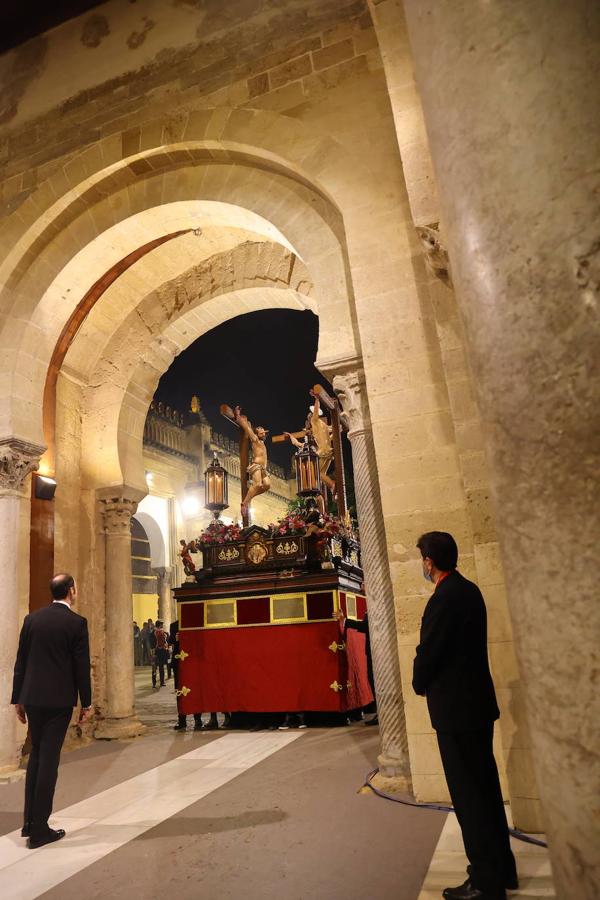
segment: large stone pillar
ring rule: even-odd
[[[7,777],[18,768],[16,713],[10,703],[12,688],[13,673],[17,650],[20,625],[19,604],[20,587],[19,582],[19,566],[25,563],[28,571],[28,544],[19,541],[21,508],[25,500],[24,491],[29,484],[27,476],[38,467],[40,457],[44,448],[18,439],[0,440],[0,570],[3,582],[0,594],[0,617],[2,622],[3,648],[0,658],[0,777]]]
[[[597,485],[600,458],[598,309],[600,302],[600,184],[598,161],[600,147],[599,6],[584,0],[540,0],[455,3],[451,0],[404,0],[448,239],[450,258],[485,430],[500,543],[507,579],[508,597],[558,895],[565,900],[592,900],[600,895],[600,817],[598,813],[600,698],[596,677],[600,668],[600,606],[597,601],[600,518]]]
[[[106,739],[133,737],[143,732],[145,728],[139,721],[135,712],[133,644],[131,636],[132,624],[131,524],[131,518],[137,507],[137,501],[122,495],[100,499],[106,545],[105,551],[106,649],[106,705],[104,717],[99,721],[95,731],[95,737]]]
[[[352,450],[355,492],[360,533],[362,563],[368,600],[369,626],[381,742],[381,753],[378,760],[381,775],[394,780],[400,788],[410,788],[410,769],[397,639],[393,590],[390,573],[377,469],[364,388],[364,376],[361,370],[357,369],[334,376],[333,387],[343,407],[342,417],[347,427]]]

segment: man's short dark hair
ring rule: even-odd
[[[50,582],[50,591],[53,599],[57,600],[64,599],[67,597],[69,590],[75,586],[74,578],[70,574],[64,573],[59,573],[54,576]]]
[[[417,542],[416,546],[421,552],[422,557],[431,559],[437,569],[441,571],[450,571],[456,568],[458,556],[458,549],[455,541],[451,534],[445,532],[433,531],[422,535]]]

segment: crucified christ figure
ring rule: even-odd
[[[243,519],[246,520],[249,510],[249,505],[254,497],[270,490],[271,485],[270,478],[267,468],[267,451],[265,441],[267,431],[262,426],[258,426],[254,429],[246,416],[241,413],[241,408],[237,405],[234,410],[235,421],[248,437],[252,450],[252,462],[247,469],[249,484],[248,490],[241,503],[241,511]]]
[[[324,415],[320,415],[320,403],[318,395],[311,391],[314,402],[312,412],[306,419],[305,430],[316,444],[321,480],[329,489],[334,499],[336,495],[336,488],[335,481],[327,474],[334,457],[332,441],[332,430]],[[285,435],[296,448],[302,448],[303,444],[291,433],[285,431]]]

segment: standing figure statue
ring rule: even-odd
[[[235,421],[248,437],[252,451],[252,461],[248,466],[247,470],[249,486],[241,504],[241,511],[244,521],[248,515],[250,503],[254,497],[270,490],[271,485],[269,473],[267,469],[267,451],[265,440],[268,433],[264,427],[258,426],[254,429],[248,419],[241,411],[241,407],[235,406],[234,411]]]

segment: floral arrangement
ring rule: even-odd
[[[307,529],[307,521],[297,512],[292,512],[275,522],[271,524],[267,527],[273,537],[277,537],[295,534],[303,534]],[[320,531],[324,531],[331,535],[338,534],[344,534],[345,530],[342,521],[337,517],[326,513],[320,515],[318,521],[314,523]]]
[[[270,523],[267,527],[273,537],[278,536],[276,537],[294,534],[302,534],[306,529],[306,523],[302,517],[296,512],[292,512],[277,521],[277,523]]]
[[[238,541],[242,536],[242,530],[241,526],[235,523],[231,524],[225,524],[217,521],[210,523],[197,540],[198,545],[205,545],[220,544]]]
[[[203,545],[211,545],[235,542],[243,539],[243,527],[238,523],[227,524],[217,521],[210,523],[197,539],[188,546],[192,552],[196,552]],[[306,533],[309,526],[301,513],[297,509],[291,511],[284,517],[266,527],[271,537],[279,537]],[[319,515],[318,521],[313,523],[318,531],[331,536],[336,535],[349,538],[351,534],[340,518],[327,513]]]

